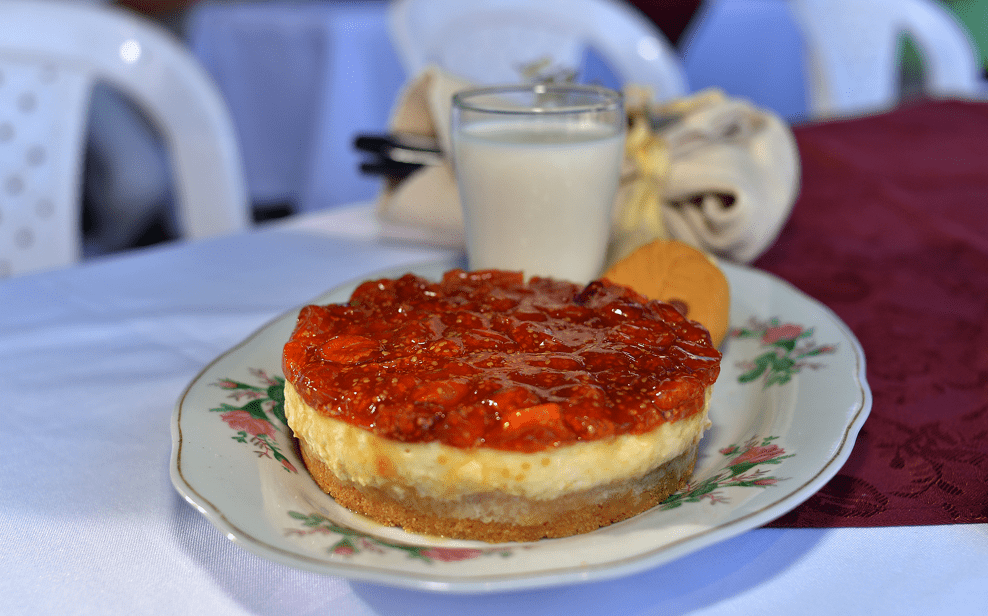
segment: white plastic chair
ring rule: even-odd
[[[578,72],[588,48],[597,53],[619,80],[618,86],[631,82],[651,86],[659,101],[687,93],[687,85],[679,59],[666,38],[656,26],[629,4],[613,0],[394,0],[388,18],[395,46],[409,75],[414,76],[430,64],[437,65],[463,78],[481,84],[518,82],[522,80],[519,68],[548,57],[554,65]]]
[[[199,238],[245,229],[249,223],[247,196],[235,134],[225,104],[204,71],[174,36],[127,11],[90,4],[32,0],[5,0],[0,3],[0,239],[0,277],[65,266],[81,259],[81,177],[89,102],[93,86],[101,81],[133,99],[158,128],[170,156],[179,227],[184,238]]]
[[[946,9],[928,0],[707,0],[681,40],[684,68],[692,87],[719,86],[733,96],[744,97],[791,120],[815,119],[876,112],[894,106],[899,99],[901,37],[908,34],[920,50],[925,68],[925,91],[932,96],[978,96],[983,87],[979,74],[976,54],[966,31]]]
[[[967,32],[949,11],[931,0],[791,0],[794,15],[806,40],[812,77],[810,88],[813,115],[821,117],[885,109],[894,106],[898,99],[900,36],[909,34],[919,47],[925,70],[924,90],[933,97],[975,96],[981,88],[976,53]]]
[[[801,35],[790,10],[790,3],[779,0],[705,0],[679,40],[685,72],[691,86],[697,89],[716,87],[733,96],[740,97],[790,120],[807,116],[809,105],[805,54]]]

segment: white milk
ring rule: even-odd
[[[625,136],[607,124],[582,125],[577,130],[547,119],[513,126],[502,122],[466,125],[454,138],[456,173],[465,219],[468,256],[470,269],[493,268],[524,271],[526,275],[550,276],[585,283],[600,275],[609,236],[612,206],[619,177]]]

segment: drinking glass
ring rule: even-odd
[[[599,277],[605,259],[614,203],[623,155],[626,119],[620,93],[601,87],[552,83],[487,87],[462,91],[453,96],[452,119],[453,161],[465,223],[469,269],[504,269],[584,283]]]

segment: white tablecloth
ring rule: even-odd
[[[780,613],[817,614],[983,614],[988,602],[988,525],[816,530],[758,529],[655,569],[612,581],[504,594],[451,596],[390,588],[309,573],[264,560],[235,545],[176,493],[169,480],[170,422],[176,398],[204,365],[277,315],[336,284],[384,268],[439,258],[450,253],[380,241],[367,208],[331,212],[255,233],[126,254],[66,270],[0,282],[0,440],[5,450],[0,475],[0,614],[337,614],[378,615],[632,614],[636,615]]]

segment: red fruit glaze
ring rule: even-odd
[[[721,357],[703,326],[684,318],[671,304],[648,300],[628,288],[602,280],[583,288],[568,282],[535,277],[526,284],[518,272],[452,270],[438,284],[413,275],[365,282],[356,289],[347,305],[305,306],[283,354],[283,370],[306,403],[325,414],[393,440],[408,442],[439,442],[462,448],[479,447],[528,452],[580,441],[647,432],[663,423],[687,418],[704,408],[704,392],[718,377]]]

